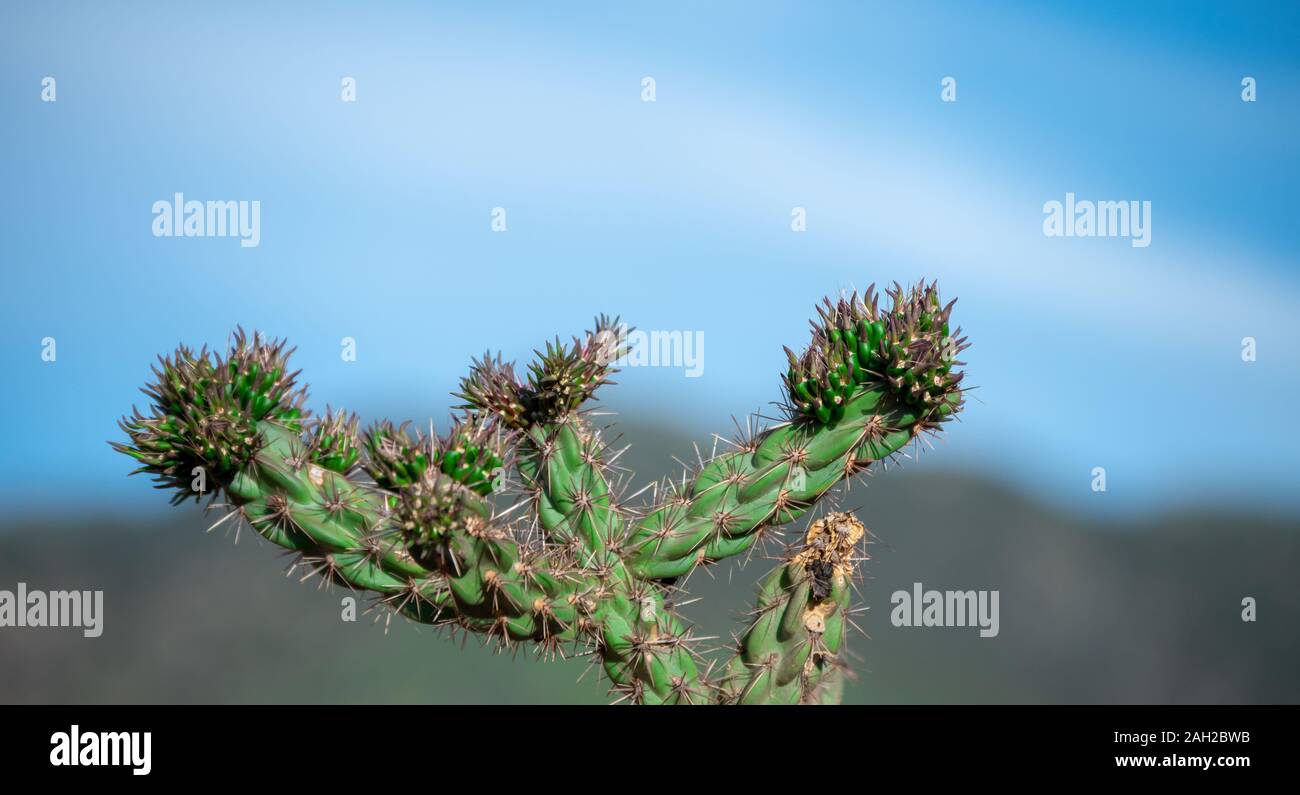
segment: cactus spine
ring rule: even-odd
[[[681,480],[665,483],[649,506],[623,505],[607,473],[606,451],[584,408],[626,350],[616,322],[602,316],[584,338],[548,344],[521,380],[510,365],[485,354],[462,382],[463,412],[441,438],[380,422],[361,432],[357,418],[338,412],[310,419],[284,343],[237,331],[225,356],[185,348],[161,359],[147,393],[153,408],[120,421],[129,441],[112,445],[133,458],[180,502],[203,496],[191,489],[190,477],[202,471],[226,494],[229,515],[279,546],[300,553],[300,564],[330,582],[375,592],[381,603],[410,619],[493,638],[504,646],[530,641],[548,656],[569,647],[592,653],[621,701],[640,703],[835,703],[844,684],[843,650],[854,576],[866,530],[853,516],[833,511],[816,520],[763,583],[751,623],[716,677],[673,606],[678,580],[702,565],[747,552],[767,534],[807,514],[836,484],[899,452],[921,433],[935,433],[962,408],[961,373],[953,368],[966,340],[948,327],[952,304],[941,305],[935,284],[888,290],[891,307],[882,312],[874,289],[819,306],[810,345],[799,357],[787,349],[785,422],[744,438]],[[501,508],[515,490],[523,499]]]

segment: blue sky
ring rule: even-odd
[[[664,368],[629,369],[607,401],[623,413],[669,417],[702,435],[778,398],[782,344],[803,345],[810,308],[822,295],[875,282],[938,277],[971,339],[968,379],[978,386],[962,422],[920,467],[971,469],[1072,508],[1130,515],[1207,501],[1294,511],[1300,458],[1286,411],[1300,395],[1294,311],[1300,300],[1293,190],[1297,183],[1300,13],[1295,5],[715,3],[705,4],[314,4],[308,5],[6,4],[0,12],[0,254],[6,303],[0,322],[0,365],[6,370],[0,496],[13,513],[80,509],[89,501],[134,506],[157,498],[106,445],[156,355],[180,342],[222,344],[236,323],[292,339],[317,409],[329,402],[375,417],[442,418],[469,359],[489,347],[520,358],[551,335],[578,333],[597,311],[615,312],[641,328],[704,331],[705,375]],[[152,204],[178,191],[193,199],[261,201],[261,243],[152,237]],[[1070,192],[1083,199],[1151,201],[1152,243],[1043,236],[1043,204]],[[1092,467],[1107,467],[1108,493],[1090,492]],[[357,79],[357,102],[340,102],[341,77]],[[490,210],[507,209],[509,232],[491,232]],[[57,103],[40,101],[42,77],[57,78]],[[357,362],[339,360],[341,337],[357,339]],[[790,231],[791,208],[807,208],[807,232]],[[1257,338],[1258,361],[1241,362],[1242,337]],[[58,362],[41,361],[41,338],[57,339]],[[939,100],[944,76],[957,79],[957,102]],[[1258,101],[1241,102],[1241,79],[1256,78]],[[656,102],[641,102],[642,77],[656,79]]]

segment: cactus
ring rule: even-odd
[[[542,656],[588,652],[599,665],[618,701],[637,703],[835,703],[847,672],[843,654],[857,560],[865,559],[865,528],[854,516],[830,510],[812,522],[762,583],[752,618],[725,661],[711,661],[719,650],[705,650],[677,614],[682,579],[699,567],[751,551],[761,540],[810,511],[836,485],[895,455],[924,433],[936,434],[964,403],[957,354],[967,346],[933,283],[887,290],[888,310],[872,289],[820,305],[808,349],[789,358],[783,378],[786,421],[734,440],[732,449],[655,488],[646,506],[624,501],[609,474],[611,461],[587,407],[626,350],[616,320],[602,316],[584,337],[548,344],[521,379],[511,364],[484,354],[461,383],[459,413],[442,437],[382,421],[362,430],[357,417],[338,411],[311,418],[285,343],[237,331],[224,355],[182,346],[155,366],[148,415],[137,410],[120,421],[128,442],[111,442],[180,503],[206,494],[194,488],[196,474],[213,480],[210,508],[222,492],[227,516],[299,556],[296,564],[330,582],[376,593],[379,604],[412,620],[485,637],[506,648],[530,642]]]

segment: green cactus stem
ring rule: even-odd
[[[855,558],[865,534],[864,525],[848,513],[832,513],[812,523],[799,546],[761,584],[752,622],[743,635],[721,683],[724,699],[738,703],[810,704],[838,701],[845,665],[840,656],[847,630]]]
[[[782,526],[800,517],[836,484],[899,452],[923,432],[934,432],[962,408],[961,373],[953,370],[957,354],[968,345],[959,330],[950,335],[948,320],[953,303],[941,307],[936,286],[923,284],[906,291],[896,285],[889,293],[893,307],[882,313],[872,288],[861,301],[856,295],[819,308],[820,322],[813,325],[812,345],[798,358],[786,348],[791,367],[784,378],[790,422],[734,443],[735,449],[706,462],[692,480],[669,485],[667,497],[636,525],[629,541],[632,568],[641,577],[670,579],[688,574],[695,566],[747,552],[766,529]]]
[[[844,678],[843,650],[855,561],[865,530],[853,516],[832,512],[814,522],[763,584],[754,618],[718,677],[676,609],[680,579],[697,567],[751,550],[764,536],[806,514],[840,482],[897,453],[922,433],[935,433],[962,408],[961,332],[948,329],[952,304],[941,305],[935,284],[888,290],[891,306],[883,311],[873,290],[821,306],[810,346],[799,357],[787,350],[789,366],[783,377],[788,420],[743,439],[667,489],[649,506],[623,505],[600,433],[589,423],[586,406],[610,380],[611,364],[627,351],[616,320],[601,316],[586,336],[545,346],[520,380],[512,364],[484,355],[460,385],[464,411],[441,436],[382,421],[361,430],[357,417],[340,411],[311,418],[284,343],[237,331],[225,355],[182,347],[160,361],[145,392],[153,405],[120,421],[128,441],[111,443],[179,501],[223,494],[228,517],[300,556],[300,564],[330,582],[374,593],[380,605],[416,621],[491,638],[504,647],[527,642],[545,656],[591,654],[619,700],[635,703],[832,703],[839,700]]]

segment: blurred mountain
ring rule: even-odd
[[[937,471],[931,458],[907,469],[882,472],[843,496],[843,506],[856,509],[876,537],[860,595],[870,609],[856,620],[867,635],[850,639],[859,675],[845,696],[850,702],[1300,702],[1300,602],[1292,583],[1300,560],[1300,522],[1216,513],[1211,507],[1172,513],[1160,520],[1116,527],[1062,514],[982,477]],[[387,628],[378,611],[345,623],[340,600],[349,594],[280,576],[290,560],[246,530],[237,545],[220,530],[207,536],[202,512],[192,507],[148,512],[148,520],[87,516],[84,522],[53,521],[0,528],[0,589],[103,589],[105,604],[104,633],[91,639],[72,629],[0,628],[0,702],[418,702],[601,703],[605,689],[584,659],[543,664],[524,649],[513,658],[468,644],[463,650],[427,629],[396,618]],[[999,590],[1000,634],[981,639],[976,628],[901,628],[890,625],[890,594],[920,581],[926,589]],[[685,609],[700,635],[728,638],[769,564],[757,554],[746,566],[725,563],[692,576],[687,588],[703,600]],[[664,474],[672,451],[684,458],[691,445],[657,428],[623,428],[634,448],[620,461],[641,472]],[[1257,600],[1258,621],[1242,621],[1242,598]]]

